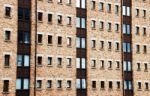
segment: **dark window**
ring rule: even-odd
[[[5,31],[5,40],[10,40],[10,31]]]
[[[121,82],[117,81],[117,89],[120,89],[120,83]]]
[[[63,81],[59,80],[57,82],[57,88],[62,88],[62,82]]]
[[[11,7],[5,7],[5,16],[6,16],[10,17],[11,15]]]
[[[111,46],[111,42],[108,42],[108,49],[111,50],[112,44]]]
[[[67,88],[71,88],[71,81],[69,79],[67,82]]]
[[[5,62],[3,63],[6,65],[4,66],[9,66],[10,64],[10,55],[6,55],[4,56],[5,60],[4,58]]]
[[[145,63],[144,64],[145,69],[143,70],[148,71],[148,65],[149,64]]]
[[[58,65],[62,65],[62,58],[57,58],[57,63]]]
[[[91,1],[91,9],[95,9],[95,1]]]
[[[58,24],[62,24],[62,16],[60,15],[57,16]]]
[[[37,62],[39,66],[40,65],[42,64],[42,57],[40,56],[38,56],[37,60],[38,58]]]
[[[38,34],[38,43],[42,43],[42,38],[43,38],[42,34]]]
[[[140,70],[141,68],[140,63],[137,63],[137,70]]]
[[[143,49],[144,53],[147,53],[147,46],[146,45],[142,46],[145,47]]]
[[[109,81],[109,89],[112,89],[113,85],[112,87],[112,81]]]
[[[52,65],[52,57],[48,57],[48,65]]]
[[[52,86],[52,80],[48,80],[47,83],[47,88],[51,88]]]
[[[52,44],[52,36],[50,35],[48,35],[48,44]]]
[[[41,88],[42,86],[42,80],[37,80],[36,84],[36,88]]]
[[[105,87],[105,82],[103,81],[101,81],[101,88],[104,89]]]
[[[138,89],[141,89],[141,82],[138,82]]]
[[[9,90],[9,80],[4,80],[3,91],[4,92],[8,92]]]
[[[30,20],[30,9],[26,8],[18,8],[18,19],[21,20]]]
[[[67,17],[67,25],[71,25],[71,21],[72,21],[71,17]]]
[[[41,21],[42,21],[43,17],[43,13],[42,12],[38,12],[38,20]]]
[[[48,22],[52,22],[52,14],[48,14]]]
[[[62,37],[59,36],[58,39],[58,45],[62,45]]]
[[[96,81],[92,81],[92,88],[96,88]]]
[[[145,89],[147,89],[148,91],[149,87],[149,85],[146,81],[145,85]]]
[[[28,32],[23,31],[19,31],[18,34],[18,42],[21,43],[29,44],[30,42],[30,33]]]

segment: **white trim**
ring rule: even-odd
[[[39,56],[43,57],[43,54],[36,54],[37,58]]]
[[[6,77],[2,78],[2,80],[12,80],[12,78],[10,77]]]
[[[37,32],[37,34],[39,34],[43,35],[45,33],[43,32]]]
[[[12,55],[12,52],[3,52],[3,55]]]
[[[13,8],[14,7],[10,4],[4,4],[4,7],[9,7]]]
[[[36,77],[36,80],[44,80],[44,77]]]

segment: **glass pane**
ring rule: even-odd
[[[23,63],[22,56],[23,55],[18,55],[17,60],[17,66],[22,66],[22,61]]]
[[[21,79],[17,79],[16,82],[16,89],[21,89]]]
[[[24,66],[29,66],[29,57],[30,56],[26,55],[24,57]]]
[[[85,38],[82,38],[82,48],[85,48],[86,44],[85,42]]]
[[[86,62],[85,58],[82,58],[82,69],[85,69],[86,67]]]
[[[24,79],[24,84],[23,89],[29,89],[29,79]]]
[[[80,68],[80,58],[76,58],[76,68]]]

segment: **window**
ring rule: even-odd
[[[62,17],[63,16],[59,15],[57,17],[58,24],[62,24]]]
[[[119,24],[115,24],[115,31],[118,32],[119,30]]]
[[[115,42],[115,50],[119,50],[119,43],[117,42]]]
[[[85,42],[86,39],[85,38],[77,37],[76,40],[76,47],[79,48],[85,48],[86,46],[86,40]]]
[[[52,80],[47,80],[47,88],[52,88]]]
[[[107,4],[107,12],[111,12],[111,4]]]
[[[22,55],[20,53],[17,57],[17,66],[20,67],[29,67],[30,62],[30,58],[29,55]]]
[[[99,10],[102,11],[104,10],[104,3],[100,2],[99,5]]]
[[[10,17],[11,17],[11,7],[5,7],[5,16]]]
[[[117,89],[120,89],[120,82],[119,81],[115,82],[117,83]]]
[[[107,30],[110,31],[111,31],[111,25],[110,21],[107,25]]]
[[[146,63],[144,63],[144,71],[148,71],[148,64]]]
[[[131,34],[131,28],[129,24],[123,24],[123,34],[127,34],[127,35]]]
[[[131,12],[130,11],[130,7],[128,6],[123,6],[123,15],[126,16],[130,16]]]
[[[96,2],[95,1],[91,1],[91,9],[95,9],[95,4]]]
[[[143,10],[143,18],[147,17],[146,16],[146,10]]]
[[[77,89],[86,89],[86,80],[84,79],[78,79],[76,80],[77,84],[76,82],[77,86],[76,84]]]
[[[48,44],[52,44],[53,41],[52,38],[53,40],[52,35],[48,35]]]
[[[57,80],[57,88],[62,88],[62,80]]]
[[[25,90],[29,89],[29,79],[28,78],[24,78],[20,79],[22,78],[17,78],[16,81],[16,89],[19,90]]]
[[[136,52],[139,53],[140,51],[140,45],[136,45]]]
[[[139,16],[139,9],[136,9],[136,12],[135,14],[138,18]]]
[[[91,63],[91,67],[96,67],[96,60],[92,60]]]
[[[96,40],[92,40],[91,43],[91,48],[95,48],[96,46]]]
[[[99,26],[102,31],[104,28],[104,22],[102,21],[100,21],[100,26]]]
[[[48,65],[52,65],[52,57],[48,57]]]
[[[125,52],[130,53],[131,51],[131,44],[129,43],[124,42],[123,45],[123,52]]]
[[[58,36],[58,45],[62,45],[62,37]]]
[[[76,61],[76,68],[79,69],[85,69],[86,67],[86,62],[85,58],[77,58]]]
[[[30,32],[28,31],[20,31],[19,29],[18,34],[18,42],[20,43],[29,44],[30,42]]]
[[[38,43],[42,43],[43,39],[42,41],[43,37],[42,34],[38,34],[38,38],[36,39],[38,39]]]
[[[103,81],[100,82],[101,89],[104,89],[105,87],[105,82]]]
[[[119,12],[119,6],[117,5],[115,5],[115,14],[118,14]]]
[[[85,3],[87,2],[84,0],[76,0],[76,7],[79,8],[85,9],[86,5]]]
[[[94,20],[91,21],[91,26],[92,28],[96,28],[96,21]]]
[[[52,22],[52,14],[48,14],[48,22]]]
[[[71,46],[72,45],[72,41],[71,37],[67,37],[67,46]]]
[[[57,59],[57,65],[62,65],[62,59],[63,58],[59,57]]]
[[[67,88],[71,88],[71,80],[67,80]]]
[[[68,16],[67,19],[67,25],[71,25],[72,19],[72,18]]]
[[[143,52],[146,53],[147,53],[147,46],[145,44],[143,47]]]
[[[146,28],[144,26],[142,29],[143,36],[146,36]]]
[[[12,32],[9,31],[5,31],[5,39],[6,41],[10,40],[10,33]]]
[[[96,88],[96,81],[92,81],[92,88]]]
[[[108,45],[108,50],[111,50],[112,46],[111,42],[109,40]]]
[[[141,64],[139,63],[137,63],[137,69],[138,71],[141,70]]]
[[[4,66],[10,66],[10,55],[6,54],[4,57]]]
[[[100,66],[102,70],[104,67],[104,60],[100,60],[101,66]]]
[[[72,59],[71,58],[67,58],[67,66],[71,66],[72,62]]]
[[[112,81],[109,81],[109,89],[112,89],[113,88],[113,84]]]
[[[38,21],[42,21],[43,19],[43,13],[42,12],[38,12]]]
[[[42,88],[42,80],[37,80],[36,83],[36,88]]]
[[[119,69],[120,67],[120,62],[118,61],[116,61],[116,68]]]
[[[138,89],[141,89],[141,85],[142,86],[140,81],[139,83],[138,81]]]
[[[112,66],[112,61],[108,61],[108,68],[110,68],[111,70]]]
[[[148,90],[149,89],[149,85],[148,82],[145,82],[145,89]]]
[[[123,63],[124,67],[123,65],[124,71],[131,71],[132,67],[131,69],[131,61],[124,61]]]
[[[139,35],[139,27],[137,25],[135,28],[135,34],[138,35]]]
[[[100,41],[100,49],[104,49],[104,41]]]
[[[38,65],[42,65],[42,56],[38,56],[37,59],[37,61]]]
[[[9,92],[9,80],[4,80],[3,83],[3,92]]]
[[[77,17],[76,20],[76,27],[79,28],[84,28],[85,30],[86,26],[86,19],[85,18]]]
[[[71,0],[67,0],[67,4],[71,5]]]
[[[58,0],[58,3],[62,3],[62,0]]]
[[[132,81],[129,80],[125,80],[124,83],[124,89],[127,90],[132,90]]]
[[[25,8],[19,7],[18,10],[18,19],[21,20],[29,21],[30,19],[30,9],[29,8]]]

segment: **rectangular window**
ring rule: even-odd
[[[42,43],[43,39],[42,41],[43,37],[42,34],[38,34],[38,38],[36,39],[38,39],[38,43]]]
[[[62,88],[62,80],[58,80],[57,83],[57,88]]]
[[[43,19],[43,13],[42,12],[38,12],[38,21],[42,21]]]
[[[112,66],[112,61],[108,61],[108,68],[110,68],[111,70]]]
[[[144,63],[144,71],[148,71],[148,64],[146,63]]]
[[[85,5],[86,1],[84,0],[76,0],[76,7],[79,8],[85,9],[86,3]]]
[[[85,42],[85,38],[77,37],[76,40],[76,47],[79,48],[85,48],[86,44]]]
[[[52,80],[47,80],[47,88],[52,88]]]
[[[9,92],[9,80],[4,80],[3,88],[3,92]]]
[[[10,17],[11,15],[11,7],[5,7],[5,16]]]
[[[127,35],[131,34],[131,32],[130,25],[128,24],[123,24],[123,34],[127,34]]]
[[[126,6],[123,6],[123,15],[126,16],[130,16],[131,11],[130,13],[130,7]]]
[[[115,82],[117,83],[117,89],[120,89],[120,82],[119,81]]]
[[[71,25],[72,19],[71,17],[67,17],[67,25]]]
[[[131,61],[124,61],[123,63],[124,71],[131,71],[132,67],[131,69]]]
[[[115,14],[118,14],[119,12],[119,6],[117,5],[115,5]]]
[[[103,81],[100,82],[101,88],[102,89],[106,88],[105,87],[105,82]]]
[[[107,4],[107,12],[111,12],[111,4]]]
[[[104,41],[100,41],[100,49],[104,49]]]
[[[52,57],[48,57],[48,65],[52,65]]]
[[[104,28],[104,22],[102,21],[100,21],[100,29],[103,30]]]
[[[112,89],[113,88],[113,84],[112,81],[109,81],[109,89]]]
[[[96,28],[96,21],[94,20],[91,21],[91,26],[92,28]]]
[[[85,69],[86,67],[86,62],[85,58],[77,58],[76,61],[76,68],[79,69]]]
[[[140,45],[136,45],[136,52],[139,53],[140,51]]]
[[[135,28],[135,34],[138,35],[139,35],[139,27],[137,25]]]
[[[96,88],[96,81],[92,81],[92,88]]]
[[[125,52],[130,53],[131,51],[131,44],[129,43],[124,42],[123,45],[123,52]]]
[[[112,46],[111,42],[108,42],[108,50],[111,50]]]
[[[58,45],[62,45],[62,37],[58,36],[58,42],[57,40]]]
[[[42,56],[38,56],[37,59],[37,61],[38,65],[42,65]]]
[[[30,42],[30,33],[27,31],[20,31],[19,29],[18,33],[19,37],[18,35],[18,42],[21,43],[29,44]]]
[[[62,58],[58,57],[57,60],[57,65],[62,65]]]
[[[22,55],[20,53],[17,57],[17,66],[20,67],[28,67],[30,63],[30,59],[29,55]]]
[[[52,22],[52,14],[48,14],[48,22]]]
[[[21,78],[23,79],[17,78],[16,81],[16,89],[19,90],[28,90],[29,88],[29,79],[27,78]]]
[[[138,81],[138,89],[141,89],[141,85],[142,86],[140,81],[139,83]]]
[[[72,59],[71,58],[67,58],[67,66],[71,66],[72,62]]]
[[[71,80],[67,80],[67,88],[71,88]]]
[[[117,42],[115,42],[115,50],[119,50],[119,43]]]
[[[96,60],[92,60],[91,63],[91,67],[96,67]]]
[[[4,58],[4,66],[10,66],[10,55],[5,55]]]
[[[95,1],[91,1],[91,9],[95,10],[93,9],[95,9],[95,4],[96,2]]]
[[[71,46],[72,45],[72,41],[71,37],[67,37],[67,46]]]
[[[62,24],[62,17],[63,16],[59,15],[57,17],[58,24]]]
[[[36,83],[36,88],[42,88],[42,80],[37,80]]]
[[[119,24],[115,24],[115,30],[116,32],[119,31]]]
[[[12,32],[9,31],[5,31],[5,40],[8,40],[6,41],[10,40],[10,33]]]
[[[127,90],[132,90],[132,81],[129,80],[125,80],[124,83],[124,89]]]
[[[52,35],[48,35],[48,44],[52,44],[53,40],[52,39]]]
[[[145,82],[145,89],[148,90],[149,88],[149,83],[147,82]]]
[[[96,40],[92,40],[91,43],[91,48],[96,48]]]
[[[86,26],[86,19],[85,18],[77,17],[76,22],[76,27],[79,28],[84,28],[85,30]]]
[[[145,44],[143,47],[143,53],[147,53],[147,46]]]
[[[99,10],[102,11],[104,10],[104,3],[100,2],[99,5]]]
[[[139,14],[139,9],[134,10],[137,12],[135,14],[138,18]]]

